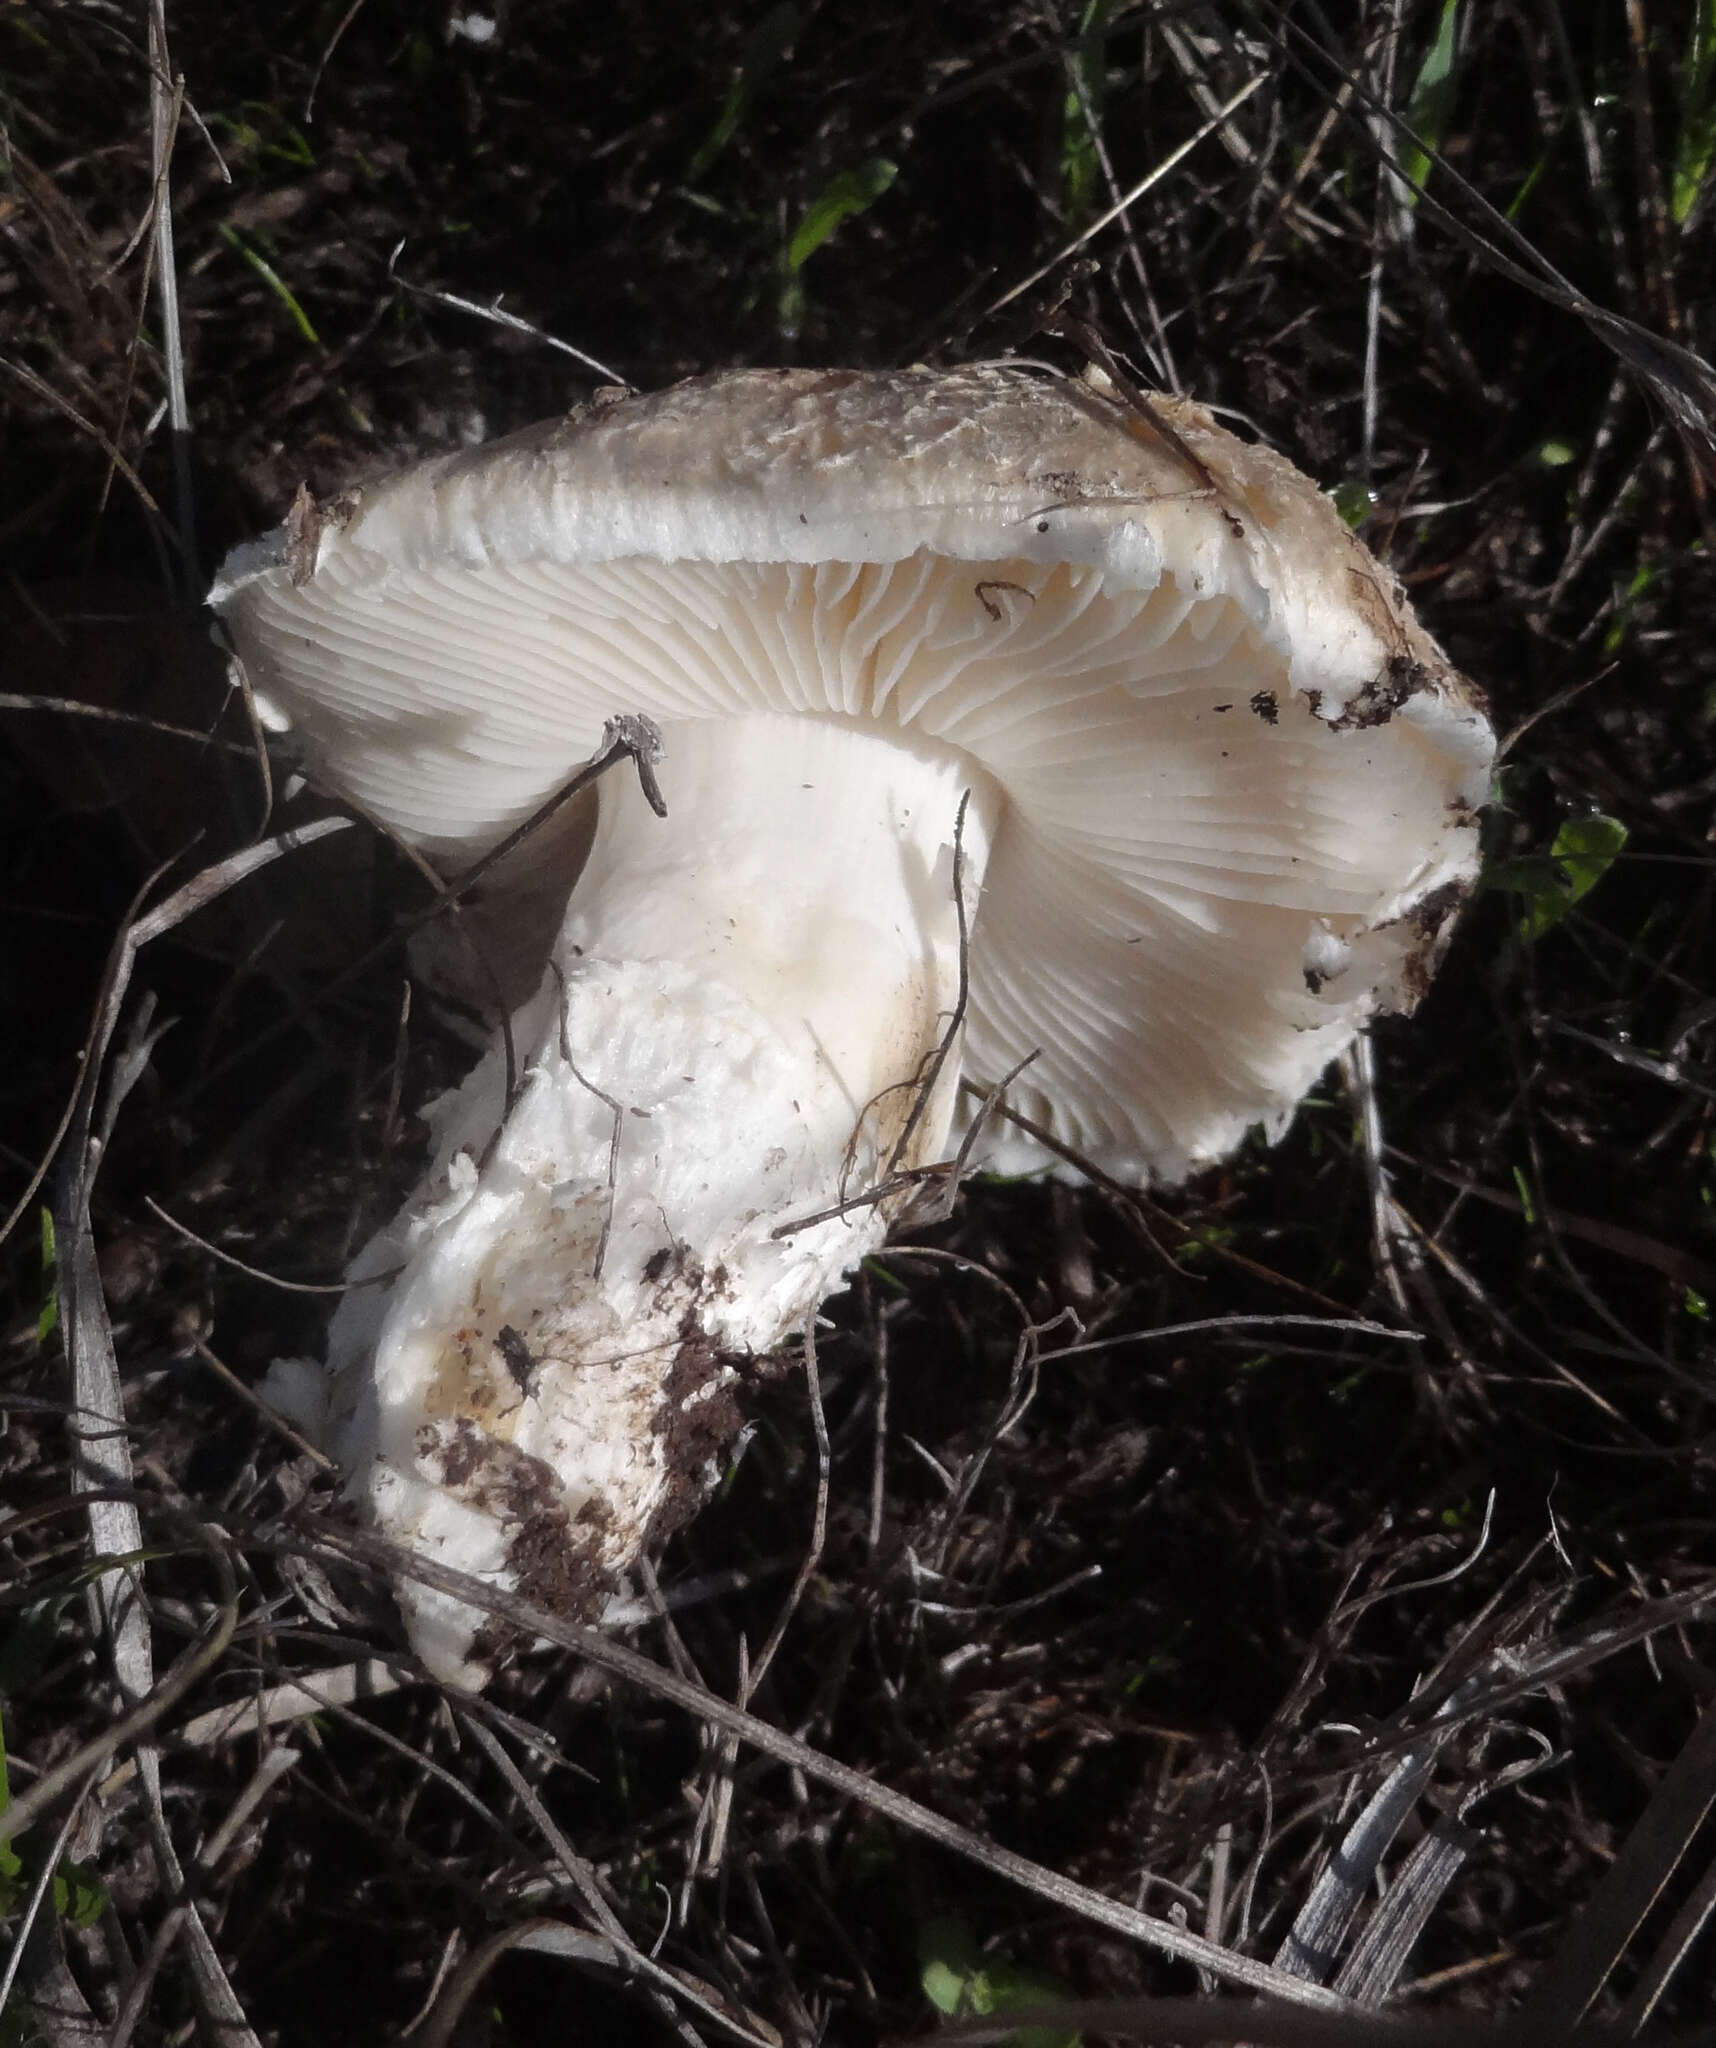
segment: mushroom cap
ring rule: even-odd
[[[1228,1151],[1258,1122],[1275,1134],[1321,1071],[1377,1008],[1410,1009],[1477,865],[1475,812],[1486,796],[1494,739],[1480,700],[1418,624],[1397,587],[1309,480],[1273,451],[1238,440],[1193,403],[1158,398],[1148,412],[1094,385],[1000,365],[947,372],[753,371],[703,377],[654,395],[614,396],[487,446],[431,461],[319,509],[303,493],[287,527],[230,555],[213,591],[270,722],[294,730],[313,779],[454,868],[482,854],[569,778],[617,711],[645,712],[664,726],[671,760],[704,720],[769,712],[908,730],[964,750],[1005,792],[972,945],[964,1067],[981,1084],[1037,1052],[1008,1099],[1113,1174],[1173,1178]],[[1005,1139],[997,1162],[1012,1170],[1042,1163],[1029,1141]]]

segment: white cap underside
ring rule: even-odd
[[[255,682],[288,712],[326,782],[417,843],[452,861],[470,859],[538,805],[592,752],[606,717],[641,710],[668,731],[664,786],[672,803],[674,750],[693,746],[700,721],[781,712],[915,730],[968,752],[1006,791],[973,951],[967,1071],[981,1082],[1040,1052],[1011,1099],[1115,1173],[1174,1175],[1230,1149],[1251,1122],[1278,1123],[1374,1006],[1390,1003],[1414,938],[1402,913],[1473,866],[1472,834],[1450,812],[1470,796],[1475,748],[1449,748],[1424,717],[1342,732],[1314,713],[1245,604],[1166,575],[1148,589],[1114,584],[1095,568],[1014,558],[974,562],[921,551],[897,563],[522,562],[471,569],[375,571],[361,551],[332,552],[303,589],[278,576],[249,582],[235,604]],[[1349,960],[1314,993],[1305,963]],[[1032,1156],[1015,1144],[1000,1157],[1018,1167]]]

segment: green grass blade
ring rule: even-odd
[[[56,1233],[51,1210],[45,1203],[40,1210],[41,1276],[42,1298],[36,1321],[35,1337],[38,1348],[44,1344],[57,1326],[58,1313]]]
[[[798,8],[787,0],[769,11],[748,35],[737,71],[716,122],[688,166],[685,177],[686,184],[696,184],[737,133],[759,89],[789,53],[800,29]]]
[[[302,337],[312,345],[320,346],[319,336],[299,301],[268,260],[229,226],[221,225],[220,234],[277,297]]]
[[[1401,157],[1401,170],[1409,182],[1404,200],[1409,208],[1417,203],[1417,187],[1423,183],[1431,166],[1431,152],[1439,148],[1457,84],[1459,0],[1444,0],[1436,36],[1420,69],[1408,103],[1406,122],[1426,147],[1411,146]]]

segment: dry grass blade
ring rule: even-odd
[[[62,416],[78,431],[98,446],[131,488],[144,508],[161,522],[161,531],[173,535],[161,514],[161,509],[131,464],[124,456],[115,442],[26,364],[0,355],[0,369],[5,369],[36,397]]]
[[[62,1262],[61,1319],[72,1376],[73,1434],[79,1451],[73,1483],[88,1495],[92,1547],[97,1557],[136,1557],[142,1546],[141,1522],[130,1494],[131,1455],[112,1335],[96,1265],[89,1209],[89,1187],[98,1153],[88,1142],[79,1142],[65,1165],[57,1208],[61,1242],[69,1248]],[[124,1710],[105,1736],[83,1746],[0,1815],[0,1833],[7,1838],[30,1823],[32,1805],[45,1803],[124,1744],[140,1740],[223,1655],[236,1625],[236,1591],[229,1576],[215,1624],[205,1641],[186,1653],[157,1687],[141,1582],[131,1565],[106,1571],[96,1584]],[[187,1939],[198,2004],[208,2027],[225,2048],[260,2048],[200,1917],[177,1906],[185,1886],[164,1812],[157,1750],[141,1742],[137,1754],[156,1861],[176,1903],[164,1924]],[[133,1081],[142,1067],[140,1055],[120,1068],[103,1131],[110,1129],[129,1076]],[[127,982],[116,975],[103,1045],[109,1037]],[[92,1108],[99,1066],[92,1062],[84,1101]],[[211,1555],[224,1568],[225,1551],[211,1543]],[[87,1111],[78,1135],[88,1137]]]
[[[1276,1968],[1319,1984],[1333,1978],[1343,1941],[1366,1896],[1373,1890],[1382,1858],[1429,1783],[1440,1744],[1429,1744],[1408,1754],[1398,1762],[1334,1851],[1274,1959]]]
[[[601,1936],[609,1966],[638,1976],[663,2019],[687,2043],[695,2045],[700,2037],[678,2009],[680,2002],[688,2003],[719,2028],[743,2040],[749,2048],[768,2048],[695,1987],[687,1984],[639,1950],[603,1894],[594,1870],[576,1852],[494,1733],[477,1716],[466,1714],[460,1718],[517,1797],[578,1894]]]
[[[161,328],[162,351],[167,390],[167,418],[171,436],[179,535],[191,574],[197,576],[196,507],[190,460],[190,414],[187,394],[172,206],[171,161],[184,85],[170,70],[165,0],[150,0],[148,20],[151,140],[154,171],[151,253]]]
[[[207,1960],[201,1960],[203,1945],[187,1925],[199,1916],[186,1890],[183,1874],[173,1858],[168,1864],[177,1898],[158,1924],[147,1954],[136,1974],[108,2038],[107,2048],[127,2048],[146,2011],[158,1974],[176,1940],[189,1933],[195,1967],[206,1979],[201,2000],[216,2041],[255,2039],[228,1988],[222,1996],[225,1977],[209,1943]],[[195,1861],[199,1882],[215,1870],[241,1828],[298,1760],[297,1752],[280,1747],[266,1753],[216,1831],[199,1849]],[[165,1830],[157,1829],[157,1853],[163,1853],[159,1843]]]
[[[515,1949],[556,1957],[623,1981],[641,1972],[648,1978],[652,1968],[635,1950],[547,1917],[537,1917],[500,1931],[476,1947],[449,1978],[421,2023],[404,2037],[414,2048],[449,2048],[459,2037],[459,2022],[482,1983],[503,1955]],[[671,1981],[680,1996],[690,1999],[720,2036],[745,2044],[745,2048],[780,2048],[778,2035],[762,2036],[666,1971],[655,1969],[653,1975]],[[685,2036],[695,2044],[703,2038],[688,2029]]]
[[[1392,108],[1345,73],[1331,92],[1351,91],[1367,118],[1345,113],[1350,127],[1387,162],[1392,155],[1384,135],[1410,144],[1484,221],[1488,234],[1471,227],[1421,183],[1391,163],[1390,174],[1411,183],[1419,208],[1489,269],[1579,320],[1614,353],[1668,416],[1707,483],[1716,485],[1716,369],[1691,349],[1597,303],[1547,260],[1537,246]],[[1329,54],[1273,0],[1265,0],[1291,64],[1311,77],[1314,72],[1292,46],[1326,65]],[[1320,23],[1327,42],[1335,44],[1326,22]]]
[[[1716,1705],[1705,1712],[1634,1826],[1597,1891],[1574,1918],[1542,1974],[1541,1984],[1527,2010],[1553,2024],[1571,2026],[1583,2017],[1608,1982],[1644,1916],[1672,1876],[1716,1798]]]
[[[1334,1980],[1335,1988],[1362,2005],[1381,2005],[1394,1988],[1416,1944],[1452,1882],[1478,1846],[1479,1838],[1456,1817],[1440,1814],[1393,1877]]]
[[[350,827],[348,819],[328,818],[299,827],[245,849],[204,870],[147,913],[139,907],[159,875],[147,880],[109,955],[97,1008],[80,1058],[80,1078],[55,1133],[54,1143],[0,1227],[0,1243],[14,1231],[63,1146],[75,1172],[93,1125],[96,1099],[105,1069],[105,1062],[138,951],[276,858]]]
[[[414,1681],[414,1674],[373,1658],[305,1676],[270,1688],[254,1696],[199,1714],[171,1735],[175,1747],[210,1747],[243,1737],[261,1735],[268,1730],[340,1706],[348,1707],[383,1697]]]
[[[217,1665],[231,1643],[237,1621],[237,1595],[223,1541],[217,1532],[198,1527],[186,1532],[198,1539],[223,1580],[221,1605],[199,1639],[183,1652],[162,1678],[100,1734],[89,1739],[36,1777],[29,1790],[15,1796],[0,1816],[0,1846],[24,1836],[86,1772],[97,1770],[119,1750],[152,1732],[172,1709]],[[139,1752],[139,1772],[147,1781],[155,1750],[146,1747]]]
[[[610,1941],[540,1915],[495,1933],[473,1949],[446,1982],[423,2022],[407,2036],[414,2048],[451,2048],[467,2008],[496,1963],[510,1950],[528,1948],[552,1954],[606,1972],[624,1973],[625,1957]]]
[[[1267,74],[1258,73],[1216,110],[1190,138],[1174,149],[1089,226],[987,306],[981,318],[987,320],[1044,281],[1115,220],[1122,218],[1132,206],[1165,178],[1209,136],[1225,129],[1233,114],[1267,82]]]
[[[650,719],[634,714],[621,714],[608,720],[595,755],[526,819],[450,883],[442,885],[415,849],[408,856],[435,888],[434,899],[400,922],[397,928],[323,985],[304,1007],[305,1016],[361,982],[379,962],[396,954],[415,931],[448,913],[577,796],[624,759],[632,761],[644,796],[658,815],[665,815],[665,806],[653,768],[665,751],[660,731]],[[327,832],[349,828],[349,818],[328,818],[281,836],[279,846],[305,844]],[[298,1020],[286,1019],[259,1032],[238,1057],[251,1058],[292,1032]],[[232,1058],[199,1078],[199,1088],[223,1077]],[[509,1074],[509,1094],[515,1077]]]
[[[821,1562],[826,1539],[829,1493],[830,1446],[823,1406],[813,1310],[804,1322],[803,1353],[808,1398],[817,1452],[817,1481],[810,1540],[780,1611],[754,1663],[745,1656],[736,1702],[741,1709],[748,1708],[781,1647],[803,1595]],[[736,1737],[724,1737],[712,1766],[712,1784],[706,1802],[710,1818],[700,1866],[706,1873],[720,1870],[724,1859],[735,1791]]]
[[[1531,2018],[1493,2020],[1459,2015],[1440,2019],[1359,2014],[1312,2013],[1271,2001],[1141,1999],[1100,2001],[1071,2000],[1063,2004],[1010,2008],[1004,2017],[956,2021],[936,2033],[934,2040],[967,2048],[1014,2038],[1023,2026],[1088,2031],[1118,2040],[1175,2045],[1179,2048],[1222,2048],[1222,2044],[1257,2043],[1259,2048],[1618,2048],[1630,2038],[1615,2026],[1597,2025],[1573,2030]],[[1648,2038],[1660,2048],[1707,2048],[1714,2034],[1708,2025],[1673,2032],[1666,2030]]]
[[[0,711],[45,713],[57,716],[79,718],[125,726],[187,741],[205,749],[213,749],[246,759],[255,759],[255,750],[252,746],[222,739],[210,733],[111,707],[56,697],[0,691]]]
[[[111,956],[100,1008],[92,1029],[56,1190],[55,1223],[60,1247],[60,1320],[70,1372],[75,1488],[87,1496],[92,1547],[97,1558],[136,1559],[143,1549],[142,1527],[132,1492],[132,1460],[114,1343],[96,1260],[90,1213],[92,1183],[127,1094],[142,1076],[151,1050],[152,998],[141,1004],[130,1038],[110,1073],[107,1065],[138,950],[279,854],[327,834],[322,825],[244,851],[198,876],[126,926]],[[223,1654],[236,1625],[236,1593],[219,1544],[208,1545],[227,1582],[213,1629],[157,1685],[143,1591],[134,1565],[117,1565],[101,1574],[96,1587],[123,1709],[109,1731],[80,1747],[0,1816],[0,1834],[9,1840],[84,1770],[146,1734]],[[189,1945],[194,1980],[204,2019],[231,2048],[256,2042],[203,1923],[195,1913],[174,1911],[170,1940],[182,1933]],[[144,1743],[137,1751],[157,1863],[175,1897],[183,1892],[183,1877],[163,1811],[158,1752]],[[97,1129],[97,1104],[105,1096]]]
[[[561,338],[504,309],[497,300],[486,306],[455,293],[423,287],[400,275],[396,267],[405,245],[400,242],[392,251],[388,260],[388,274],[408,293],[530,338],[571,358],[603,380],[606,387],[612,390],[630,389],[622,377],[602,362]]]
[[[268,1547],[344,1559],[410,1578],[459,1598],[529,1635],[560,1644],[592,1665],[702,1719],[765,1754],[997,1876],[1056,1905],[1166,1954],[1197,1965],[1218,1979],[1326,2011],[1344,2010],[1345,2000],[1082,1886],[1016,1853],[989,1842],[917,1802],[737,1708],[702,1686],[669,1672],[633,1650],[368,1533],[318,1525],[314,1545],[281,1536]]]
[[[1637,1980],[1622,2009],[1618,2023],[1625,2029],[1642,2030],[1672,1985],[1694,1943],[1700,1938],[1716,1909],[1716,1863],[1712,1863],[1681,1907]]]

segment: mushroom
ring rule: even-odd
[[[1314,485],[1281,457],[1221,430],[1201,408],[1011,366],[940,372],[736,372],[604,402],[315,507],[229,557],[212,595],[272,726],[289,730],[304,770],[454,875],[494,847],[574,773],[618,713],[655,720],[665,745],[663,819],[627,777],[605,779],[485,883],[484,930],[524,917],[496,964],[527,988],[509,1022],[517,1085],[498,1037],[463,1084],[429,1108],[434,1154],[417,1192],[356,1260],[322,1368],[301,1362],[274,1383],[345,1463],[353,1495],[380,1529],[444,1562],[586,1616],[642,1547],[701,1498],[736,1422],[735,1365],[777,1347],[881,1240],[960,1122],[960,1076],[991,1087],[1028,1058],[1008,1101],[1113,1175],[1176,1181],[1260,1126],[1277,1136],[1307,1088],[1377,1010],[1411,1008],[1471,877],[1494,740],[1480,704]],[[474,1609],[411,1584],[399,1589],[414,1644],[439,1675],[479,1685],[494,1655]],[[987,1160],[1008,1173],[1054,1164],[1019,1127],[996,1128]]]

